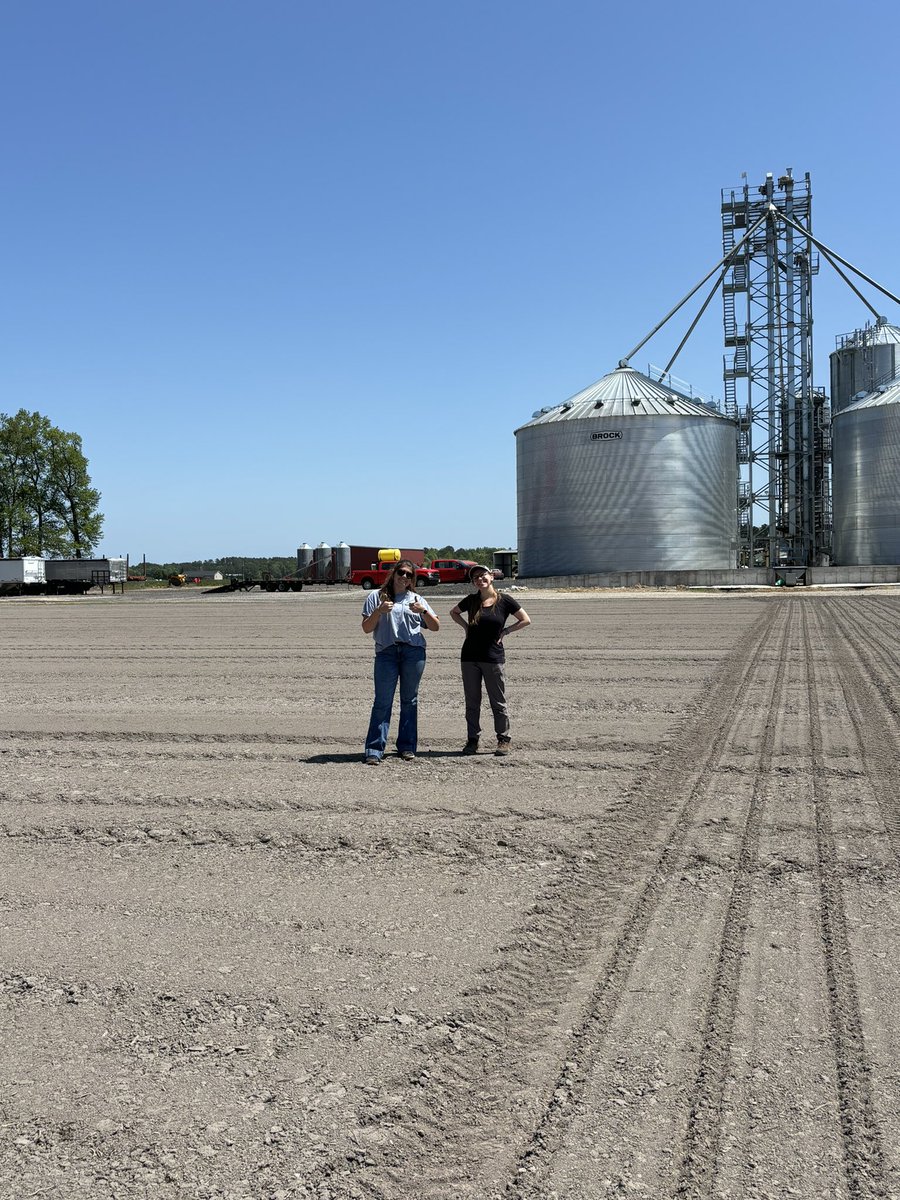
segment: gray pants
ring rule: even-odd
[[[505,692],[504,664],[471,662],[463,661],[461,667],[466,709],[467,735],[468,739],[477,739],[481,734],[480,715],[482,696],[482,680],[486,688],[494,719],[494,728],[498,738],[508,739],[510,727]]]

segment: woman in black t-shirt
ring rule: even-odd
[[[504,636],[528,626],[532,621],[515,598],[495,590],[492,571],[484,566],[473,566],[469,572],[469,580],[478,590],[466,597],[451,610],[450,617],[467,632],[461,651],[461,666],[466,708],[467,740],[462,753],[468,755],[478,753],[480,733],[480,716],[483,682],[486,689],[493,714],[497,743],[496,755],[507,756],[510,746],[510,727],[505,692],[504,658]],[[516,623],[506,627],[507,617],[516,615]]]

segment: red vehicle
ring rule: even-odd
[[[392,569],[397,564],[393,561],[379,561],[366,568],[351,570],[348,583],[361,586],[366,591],[383,585]],[[440,582],[437,572],[431,570],[423,566],[416,565],[415,590],[420,591],[429,586],[434,586]]]
[[[440,583],[468,583],[468,574],[471,567],[478,565],[473,560],[445,559],[437,559],[432,561],[430,569],[438,574]]]

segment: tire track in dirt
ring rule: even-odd
[[[820,680],[830,668],[827,658],[823,663],[813,651],[809,625],[810,607],[805,604],[801,610],[804,658],[808,671],[809,719],[817,853],[817,872],[821,903],[821,933],[831,1014],[831,1034],[834,1045],[846,1176],[851,1200],[881,1200],[888,1195],[882,1138],[871,1090],[871,1071],[864,1042],[861,1012],[854,973],[826,779],[822,728],[827,719],[821,698],[829,689],[820,687]],[[815,613],[816,628],[822,633],[821,614]]]
[[[854,622],[850,616],[836,614],[848,612],[846,602],[827,602],[827,610],[837,624],[847,643],[853,650],[857,660],[865,667],[865,674],[872,686],[879,694],[886,708],[891,714],[895,723],[900,720],[900,705],[897,698],[894,682],[900,672],[900,655],[897,651],[897,638],[898,614],[896,608],[887,604],[872,604],[873,615],[881,615],[890,620],[895,632],[893,637],[888,633],[874,627],[874,622],[869,621],[865,624]],[[888,673],[883,668],[888,665],[893,665],[893,673]]]
[[[736,850],[731,893],[724,921],[693,1092],[687,1104],[688,1119],[680,1153],[681,1179],[670,1186],[685,1195],[706,1194],[685,1187],[696,1176],[712,1181],[718,1137],[718,1120],[730,1048],[752,877],[757,851],[762,803],[761,782],[774,731],[767,718],[761,742],[750,763],[741,767],[740,774],[753,780],[753,789]],[[624,956],[616,979],[612,972],[599,986],[593,1008],[584,1025],[584,1045],[593,1044],[596,1053],[607,1036],[616,1008],[625,992],[640,944],[663,903],[669,879],[691,855],[685,853],[690,835],[694,832],[696,817],[721,774],[735,768],[723,761],[732,732],[741,727],[753,680],[765,690],[764,712],[776,711],[782,691],[786,650],[791,634],[791,608],[784,607],[769,628],[765,638],[747,651],[743,678],[721,720],[705,732],[707,747],[687,801],[660,861],[661,870],[651,880],[644,898],[646,908],[629,953]],[[570,1115],[580,1103],[590,1065],[578,1061],[577,1085],[555,1096],[556,1133],[540,1149],[540,1163],[529,1163],[529,1152],[520,1159],[519,1177],[507,1190],[510,1200],[545,1197],[549,1185],[546,1176],[552,1155],[562,1145]],[[531,1180],[526,1173],[536,1167]]]
[[[886,642],[852,620],[846,602],[827,602],[821,617],[823,637],[833,649],[832,655],[836,668],[837,680],[865,769],[865,776],[874,794],[894,858],[900,865],[900,810],[893,770],[900,755],[900,712],[891,681],[900,675],[900,658],[892,648],[897,644],[895,639]],[[894,608],[886,605],[874,605],[874,611],[891,618],[896,627],[898,614]]]
[[[718,759],[725,732],[736,724],[750,677],[764,673],[760,663],[773,653],[781,661],[788,634],[787,609],[773,621],[766,610],[733,652],[719,681],[696,709],[691,737],[679,750],[683,761],[692,764],[667,813],[659,800],[672,794],[671,746],[664,747],[631,798],[633,857],[621,869],[617,893],[611,896],[610,879],[599,875],[590,852],[534,906],[515,943],[501,947],[502,963],[470,992],[471,1007],[465,1015],[470,1035],[435,1044],[421,1066],[405,1082],[402,1109],[395,1105],[381,1134],[386,1144],[354,1178],[366,1195],[382,1198],[416,1196],[442,1198],[485,1194],[483,1174],[488,1171],[509,1198],[541,1195],[541,1176],[565,1128],[573,1100],[581,1090],[589,1068],[590,1047],[603,1037],[668,879],[681,854],[713,763]],[[592,965],[605,941],[610,948],[603,956],[600,979]],[[504,1167],[516,1142],[521,1146],[516,1161]],[[534,1083],[534,1059],[546,1061]],[[660,838],[659,820],[668,827]]]
[[[690,1200],[705,1200],[713,1195],[720,1137],[723,1096],[732,1047],[736,1008],[753,881],[758,865],[766,770],[772,754],[776,732],[776,721],[767,720],[756,758],[755,779],[737,857],[734,879],[726,912],[712,990],[708,1007],[699,1064],[691,1102],[675,1194]],[[782,710],[789,644],[795,615],[793,605],[783,611],[775,671],[770,686],[768,711],[777,714]]]

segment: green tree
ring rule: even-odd
[[[42,414],[21,409],[14,416],[0,415],[0,552],[6,556],[54,554],[82,556],[91,552],[101,538],[103,518],[98,509],[100,494],[91,484],[80,436],[57,428]]]
[[[49,463],[51,484],[54,490],[55,502],[54,510],[65,531],[65,540],[77,558],[89,554],[102,538],[103,516],[99,510],[100,492],[92,486],[80,436],[51,427],[49,443]]]

